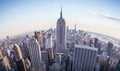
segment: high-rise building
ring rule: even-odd
[[[20,47],[16,44],[13,46],[13,49],[15,53],[15,60],[17,67],[18,71],[27,71],[25,65],[25,64],[21,51]]]
[[[98,49],[93,47],[90,47],[82,45],[75,45],[73,56],[73,71],[93,71],[94,68],[96,63],[94,62],[96,62],[97,54]]]
[[[46,46],[45,44],[46,48],[52,48],[52,36],[50,32],[47,36],[46,41]]]
[[[55,38],[57,38],[56,45],[56,52],[59,53],[65,53],[66,43],[66,23],[64,19],[63,18],[62,13],[62,9],[61,7],[60,17],[57,22],[57,24],[56,28],[57,32],[55,33],[57,33],[57,37]]]
[[[50,32],[47,36],[46,41],[46,49],[48,53],[49,58],[52,59],[53,59],[54,55],[53,54],[53,50],[52,43],[53,45],[52,40],[52,36]]]
[[[96,47],[98,48],[98,54],[100,55],[102,53],[101,50],[101,46],[102,46],[100,42],[98,42]]]
[[[76,31],[76,23],[75,25],[75,33]]]
[[[116,70],[114,71],[120,71],[120,58],[116,67]]]
[[[40,31],[35,31],[34,34],[35,37],[40,44],[41,47],[39,48],[44,49],[44,46],[43,41],[44,43],[43,37]]]
[[[98,39],[99,38],[95,38],[94,43],[94,47],[97,47]]]
[[[46,65],[46,69],[48,70],[49,69],[49,65],[48,54],[46,50],[42,50],[44,51],[41,51],[41,54],[42,62],[43,60]]]
[[[0,57],[0,71],[10,71],[11,69],[8,59],[5,55],[4,57]]]
[[[30,57],[32,65],[32,69],[35,71],[42,71],[40,70],[45,69],[43,68],[42,67],[41,61],[42,63],[41,57],[41,53],[40,46],[37,40],[33,38],[33,39],[30,40],[28,46]]]
[[[111,54],[111,53],[113,45],[111,42],[108,42],[107,49],[106,51],[109,57]]]

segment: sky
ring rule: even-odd
[[[60,13],[61,7],[62,5],[63,18],[65,19],[67,27],[68,25],[69,27],[69,28],[73,29],[75,24],[77,25],[77,29],[94,32],[110,36],[115,38],[120,39],[120,8],[119,10],[120,4],[120,0],[0,0],[0,39],[5,38],[7,37],[5,36],[10,36],[23,33],[39,30],[42,30],[51,28],[55,28],[56,26],[57,19],[60,17]]]

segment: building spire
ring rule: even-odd
[[[60,17],[62,17],[62,5],[61,8]]]

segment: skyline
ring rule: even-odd
[[[88,0],[82,1],[84,0],[57,0],[33,1],[34,0],[26,1],[16,1],[12,0],[8,1],[7,0],[5,1],[1,0],[3,1],[0,1],[0,27],[0,39],[3,38],[4,38],[8,35],[9,36],[17,34],[38,30],[42,30],[56,27],[57,20],[59,17],[61,6],[62,4],[63,12],[63,17],[67,23],[65,24],[71,28],[74,28],[74,24],[76,24],[78,29],[95,32],[98,33],[114,37],[120,39],[120,31],[119,33],[120,27],[119,29],[120,23],[120,16],[119,11],[120,13],[119,6],[120,1],[118,0],[109,0],[111,1],[105,0],[100,0],[102,1],[94,0],[90,1]]]

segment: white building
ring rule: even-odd
[[[40,71],[41,70],[46,68],[43,68],[43,64],[41,58],[41,53],[40,46],[37,40],[35,39],[31,39],[29,42],[28,46],[29,50],[30,57],[32,65],[32,69],[35,71]]]
[[[50,32],[47,36],[45,46],[47,51],[50,58],[51,59],[55,58],[54,57],[53,50],[52,44],[53,46],[52,40],[52,36]]]
[[[47,36],[45,45],[47,49],[48,48],[52,48],[52,35],[49,33]]]
[[[93,71],[94,68],[96,63],[94,62],[96,62],[97,54],[98,49],[93,47],[90,47],[82,45],[75,45],[73,56],[73,71]]]

